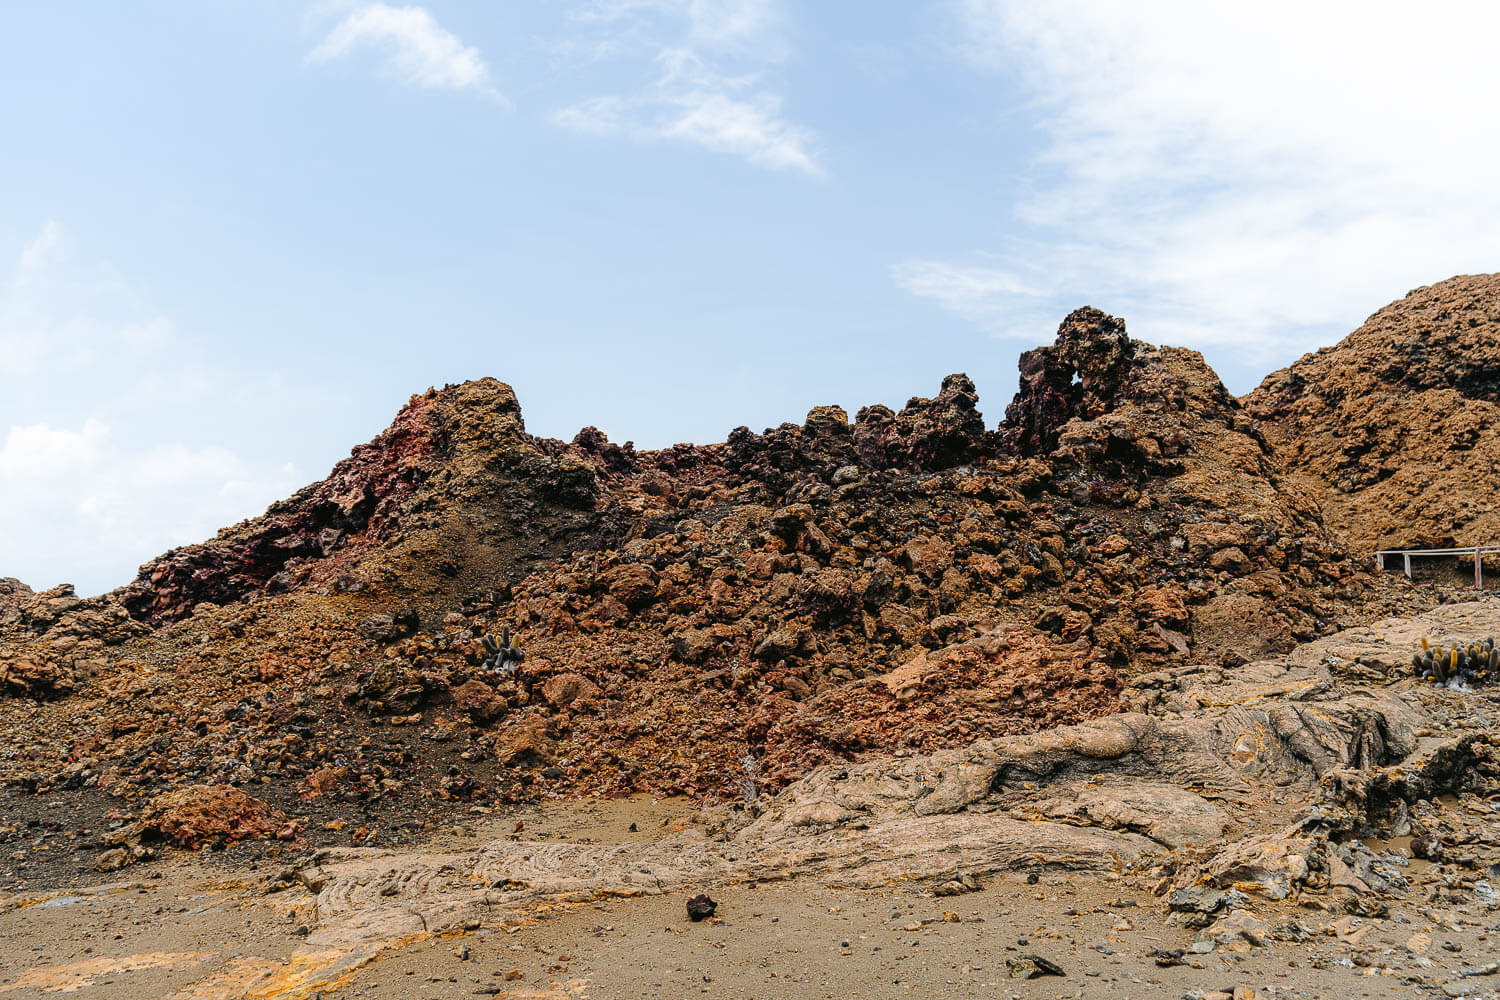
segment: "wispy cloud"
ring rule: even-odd
[[[50,221],[17,255],[7,276],[0,270],[0,525],[27,525],[27,530],[0,530],[0,576],[14,575],[42,587],[67,579],[91,593],[128,582],[136,565],[167,548],[211,536],[220,527],[256,512],[297,485],[291,468],[251,462],[218,445],[193,445],[143,434],[132,424],[142,411],[181,404],[196,382],[211,381],[206,398],[222,405],[234,376],[205,369],[180,356],[186,348],[170,319],[143,306],[107,268],[74,259],[65,227]],[[37,400],[66,399],[72,418],[37,419]]]
[[[609,37],[591,47],[596,58],[650,58],[650,79],[637,90],[594,97],[555,111],[554,120],[560,125],[583,133],[626,136],[644,140],[679,140],[735,156],[762,167],[820,176],[825,173],[814,152],[815,134],[783,117],[781,96],[764,83],[767,71],[784,57],[785,46],[776,34],[777,12],[770,0],[604,0],[574,12],[575,23],[603,29]]]
[[[1311,347],[1413,286],[1464,271],[1495,269],[1500,247],[1493,221],[1500,212],[1500,188],[1492,182],[1500,132],[1478,125],[1492,117],[1490,96],[1500,88],[1500,66],[1487,50],[1500,27],[1500,7],[1438,2],[1417,18],[1381,5],[1269,3],[1238,5],[1171,0],[1142,7],[1064,0],[1041,5],[1010,0],[961,0],[957,5],[960,53],[976,70],[1018,74],[1032,94],[1042,145],[1023,194],[997,209],[1013,215],[1029,231],[1027,244],[988,248],[989,256],[903,262],[892,273],[901,286],[1000,332],[1012,332],[1028,316],[1044,330],[1062,308],[1087,301],[1126,314],[1146,339],[1221,343],[1244,355],[1291,342]]]
[[[62,252],[63,235],[61,225],[49,219],[44,225],[40,234],[23,248],[12,282],[12,290],[19,290],[33,283],[46,267],[58,259]]]
[[[365,3],[348,12],[307,55],[308,62],[326,62],[344,58],[361,49],[369,48],[384,53],[384,71],[403,82],[421,88],[471,91],[505,104],[505,99],[493,86],[489,69],[480,52],[441,26],[426,8],[419,6],[396,7],[381,3]]]
[[[1049,293],[1047,289],[1026,282],[1015,271],[982,263],[964,265],[946,261],[913,259],[892,266],[890,273],[897,286],[913,294],[933,300],[943,308],[989,330],[1021,336],[1035,336],[1036,331],[1023,326],[1012,328],[1016,315],[1015,302],[1045,299]]]
[[[56,573],[81,569],[88,575],[76,581],[87,592],[127,583],[131,574],[123,568],[171,547],[211,537],[221,525],[236,521],[297,486],[292,468],[257,469],[225,448],[194,448],[172,442],[148,444],[119,439],[109,423],[91,418],[72,428],[43,424],[11,425],[0,440],[0,523],[33,525],[27,537],[9,536],[0,545],[0,573],[16,574],[36,586],[57,584]],[[94,575],[112,570],[111,577]]]

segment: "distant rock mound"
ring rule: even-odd
[[[1296,480],[1320,498],[1326,522],[1361,559],[1378,548],[1429,547],[1500,542],[1500,364],[1500,274],[1461,276],[1415,290],[1379,311],[1337,345],[1306,355],[1290,367],[1269,375],[1244,401]]]
[[[421,577],[456,569],[458,561],[497,560],[507,569],[526,561],[523,555],[493,551],[519,535],[536,536],[536,528],[560,519],[578,528],[590,519],[569,516],[594,507],[596,487],[589,465],[550,458],[526,433],[513,389],[494,379],[483,379],[412,397],[387,430],[340,462],[327,478],[272,506],[264,515],[223,530],[211,541],[170,551],[146,564],[121,598],[133,617],[155,623],[181,620],[200,602],[219,604],[316,585],[344,588],[376,582],[348,572],[369,551],[383,548],[393,558],[375,572],[387,575],[414,568]],[[446,523],[457,513],[491,513],[478,537],[468,527]],[[415,549],[420,567],[400,566]]]

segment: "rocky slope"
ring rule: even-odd
[[[1244,402],[1286,463],[1290,477],[1319,497],[1327,524],[1362,558],[1378,548],[1433,547],[1500,542],[1500,504],[1493,499],[1500,484],[1500,274],[1462,276],[1418,289],[1377,312],[1339,344],[1305,356],[1289,368],[1271,374]]]
[[[192,782],[248,786],[289,814],[337,817],[324,840],[400,836],[451,810],[549,793],[643,791],[751,798],[793,782],[817,762],[926,751],[1082,721],[1117,710],[1126,677],[1188,661],[1231,664],[1289,647],[1370,613],[1375,592],[1325,527],[1313,499],[1281,474],[1272,447],[1196,352],[1132,341],[1119,319],[1085,308],[1065,319],[1054,342],[1021,357],[1021,387],[997,429],[986,428],[969,378],[949,375],[935,396],[847,413],[831,405],[758,435],[740,427],[724,443],[639,453],[588,427],[568,443],[528,435],[511,388],[490,378],[415,396],[389,429],[314,484],[256,518],[146,564],[135,583],[99,600],[9,586],[0,610],[0,775],[14,790],[104,802],[122,826],[135,802]],[[481,638],[507,628],[527,656],[516,670],[498,671]],[[82,814],[57,836],[92,844],[98,819]]]

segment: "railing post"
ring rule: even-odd
[[[1405,576],[1409,579],[1412,579],[1411,558],[1410,553],[1403,553],[1404,567]]]
[[[1474,552],[1474,566],[1475,588],[1481,590],[1483,589],[1482,578],[1482,561],[1479,547],[1476,546]]]

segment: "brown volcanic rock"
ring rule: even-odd
[[[37,655],[9,655],[0,653],[0,694],[18,695],[36,698],[47,698],[69,694],[76,688],[78,678],[71,666]]]
[[[1245,401],[1295,478],[1320,499],[1326,521],[1362,558],[1378,548],[1421,547],[1500,542],[1500,507],[1492,500],[1500,484],[1500,274],[1463,276],[1418,289],[1377,312],[1339,344],[1305,356],[1290,367],[1269,375]]]
[[[1311,495],[1284,476],[1275,455],[1250,418],[1197,352],[1129,340],[1123,321],[1094,309],[1079,309],[1063,322],[1055,344],[1022,355],[1022,384],[1000,433],[1011,450],[1048,461],[1055,488],[1074,502],[1068,534],[1074,539],[1109,535],[1092,554],[1093,567],[1079,567],[1061,589],[1096,588],[1098,575],[1119,587],[1109,568],[1133,553],[1139,574],[1133,584],[1163,583],[1194,607],[1185,623],[1120,613],[1092,627],[1094,641],[1136,660],[1189,641],[1197,655],[1246,655],[1287,648],[1293,637],[1308,638],[1341,612],[1326,599],[1337,591],[1352,600],[1361,587],[1340,545],[1326,530]],[[1098,616],[1073,597],[1067,603]]]
[[[1012,448],[1023,454],[1045,454],[1056,447],[1061,426],[1074,415],[1089,420],[1109,410],[1113,401],[1129,389],[1128,377],[1135,354],[1135,345],[1128,336],[1123,320],[1086,307],[1069,315],[1060,326],[1055,344],[1026,351],[1020,357],[1021,387],[1014,401],[1007,409],[1003,434]]]
[[[122,595],[124,605],[138,619],[160,622],[185,618],[200,601],[219,604],[314,584],[359,585],[369,582],[350,572],[361,555],[379,547],[413,549],[435,556],[426,567],[456,575],[471,537],[455,537],[451,526],[441,525],[444,514],[505,504],[517,515],[532,512],[540,505],[564,511],[592,510],[595,486],[590,466],[578,461],[559,462],[546,455],[526,433],[513,389],[495,379],[483,379],[412,397],[388,429],[335,466],[329,477],[270,507],[266,514],[221,531],[215,539],[166,553],[142,567],[137,580]],[[437,537],[417,540],[411,536],[426,530]]]
[[[64,699],[0,698],[0,737],[18,749],[0,760],[0,779],[40,791],[82,782],[128,804],[185,782],[248,783],[271,802],[361,811],[357,828],[418,829],[458,803],[505,802],[545,794],[648,792],[723,798],[778,786],[814,760],[968,743],[975,735],[1025,732],[1112,711],[1122,676],[1196,659],[1247,658],[1348,621],[1368,589],[1241,409],[1197,353],[1130,341],[1122,321],[1087,308],[1067,317],[1054,344],[1025,356],[1021,390],[999,429],[986,429],[970,379],[951,374],[933,397],[849,412],[829,405],[759,434],[740,427],[724,443],[638,452],[586,427],[569,443],[527,435],[512,390],[491,378],[415,396],[389,429],[314,484],[259,517],[149,563],[131,587],[93,603],[36,594],[0,639],[0,653],[78,661],[76,690]],[[507,629],[525,659],[496,663],[483,640]],[[888,682],[914,662],[932,666],[915,688],[898,693]]]
[[[143,840],[150,842],[164,842],[191,848],[220,839],[228,841],[263,838],[274,835],[287,823],[286,816],[265,803],[232,786],[195,785],[164,793],[152,799],[142,814],[136,829]]]
[[[34,595],[32,589],[17,579],[8,577],[0,579],[0,628],[16,623],[21,620],[22,608]]]
[[[800,705],[767,706],[763,785],[775,789],[804,776],[811,767],[833,760],[855,760],[900,750],[929,752],[940,747],[1071,724],[1119,710],[1123,679],[1112,669],[1089,658],[1086,648],[1058,649],[1043,637],[1016,627],[986,632],[978,638],[915,656],[912,660],[877,677],[837,687]]]
[[[88,676],[108,661],[104,658],[109,649],[150,631],[147,627],[131,619],[123,607],[108,597],[82,599],[66,584],[38,593],[12,579],[0,580],[0,694],[48,700],[73,693]]]

